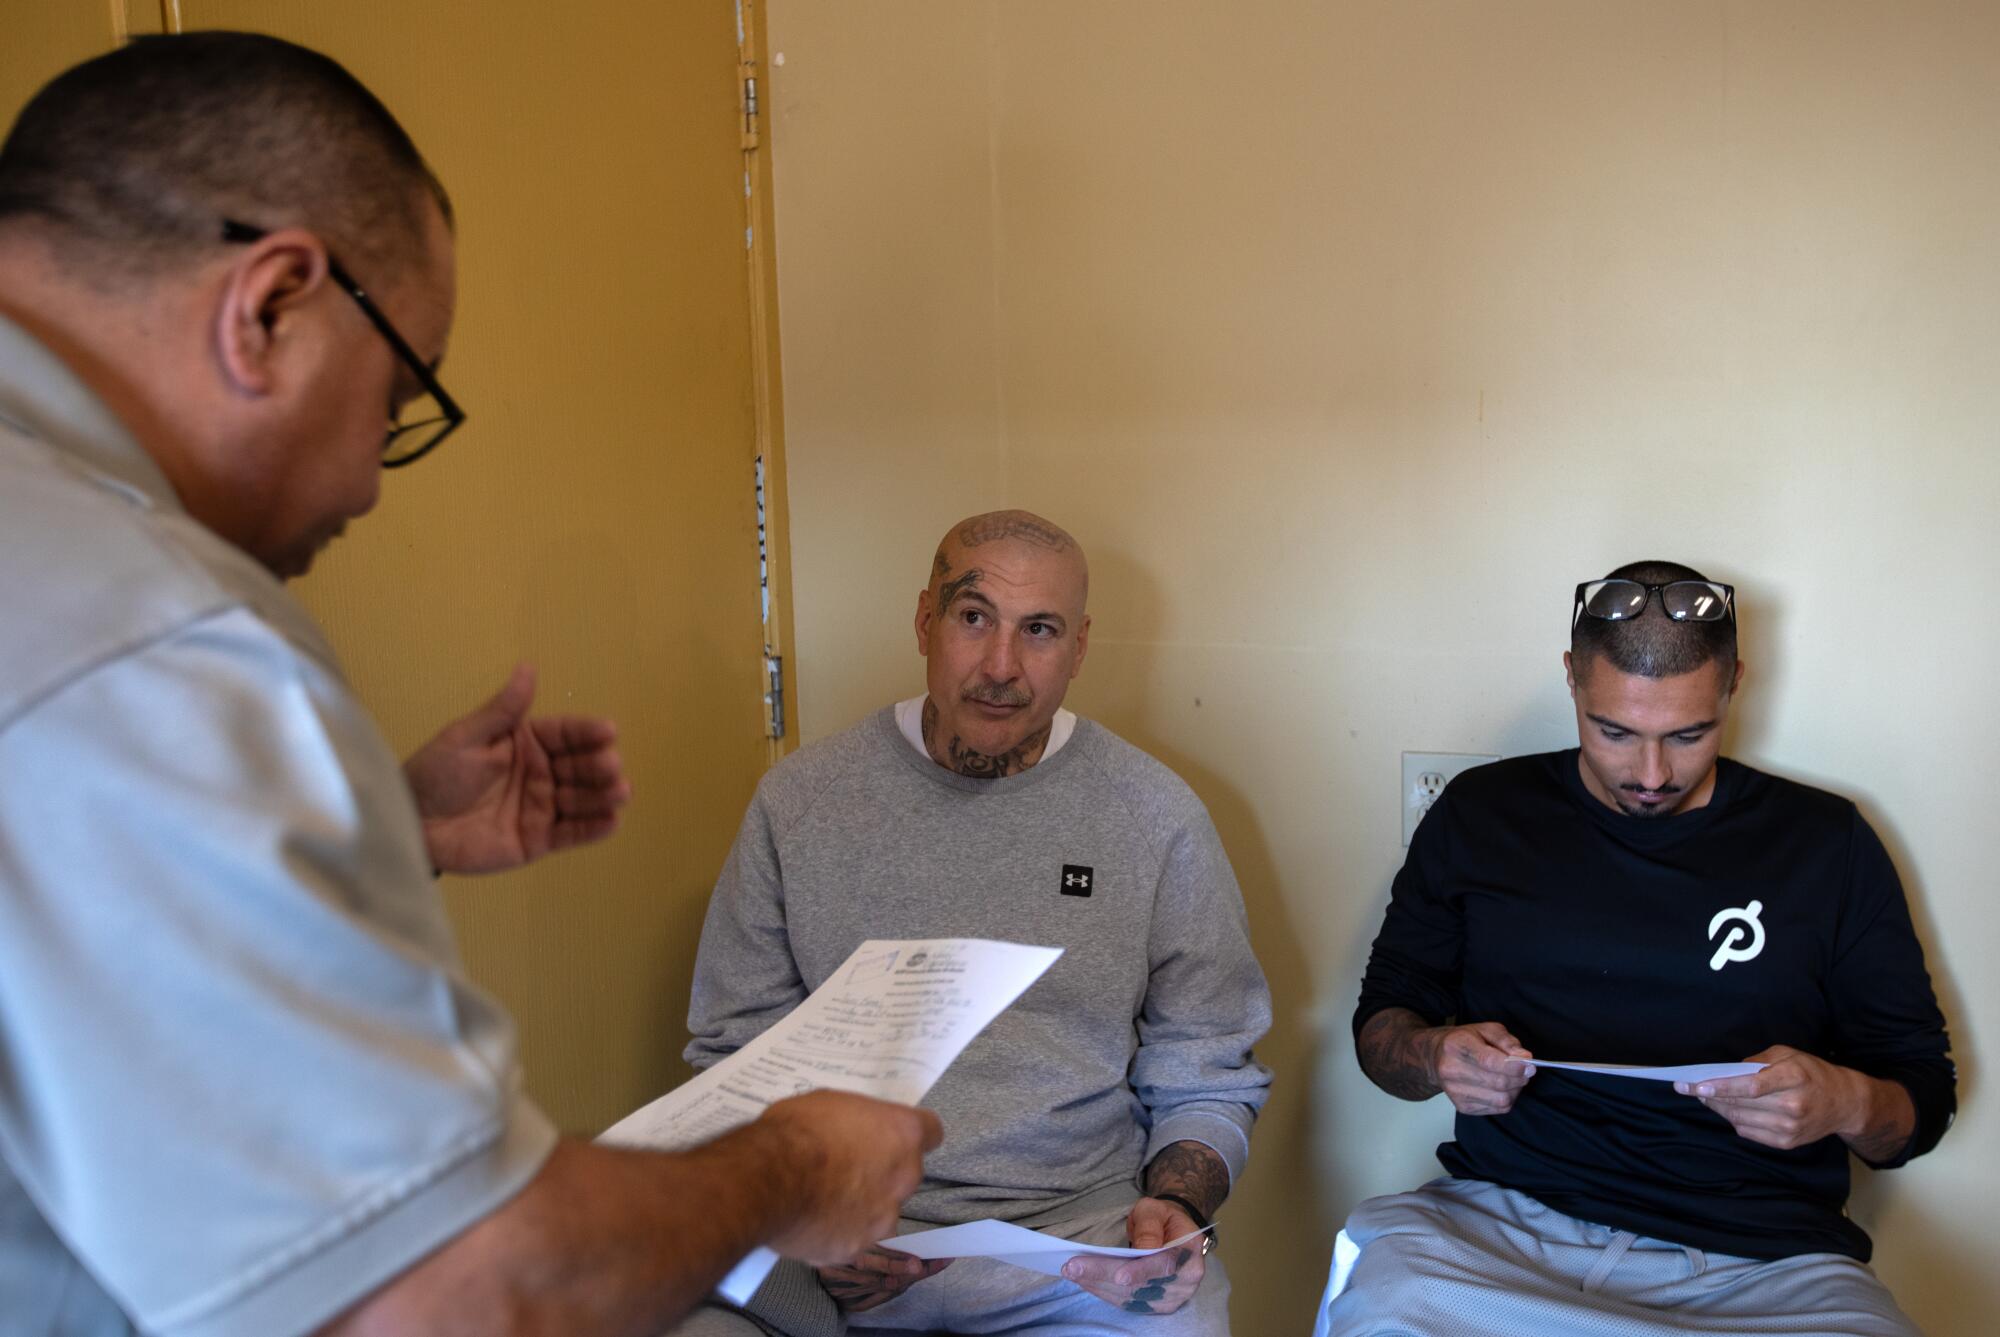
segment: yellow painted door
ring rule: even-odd
[[[441,378],[471,416],[437,455],[386,477],[382,503],[297,589],[331,633],[358,689],[402,752],[496,688],[519,656],[541,668],[540,708],[612,713],[636,793],[624,830],[609,843],[500,878],[452,881],[445,890],[472,975],[507,1001],[520,1022],[529,1088],[567,1129],[592,1132],[686,1075],[680,1060],[692,957],[706,898],[754,785],[772,756],[761,705],[764,633],[759,584],[755,463],[765,385],[751,355],[770,335],[753,313],[737,19],[733,0],[431,3],[402,0],[130,0],[36,0],[31,35],[10,9],[0,82],[7,117],[48,74],[113,42],[116,25],[253,28],[311,45],[340,59],[396,111],[453,195],[459,219],[460,315]]]

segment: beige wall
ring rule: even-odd
[[[380,506],[328,554],[297,591],[330,633],[358,690],[400,751],[496,690],[518,658],[538,665],[540,710],[611,714],[636,793],[616,840],[502,876],[446,880],[445,895],[471,973],[515,1014],[530,1092],[566,1130],[591,1134],[689,1075],[680,1057],[695,945],[710,888],[770,750],[763,732],[754,491],[755,431],[735,18],[728,2],[659,6],[624,0],[552,10],[528,0],[492,0],[476,8],[361,0],[181,0],[187,27],[254,27],[309,44],[342,60],[396,111],[453,194],[459,221],[459,313],[442,379],[470,420],[435,456],[385,477]]]
[[[1889,1177],[1860,1176],[1853,1213],[1878,1236],[1880,1269],[1931,1333],[1986,1333],[2000,1301],[1982,1229],[2000,1192],[2000,1121],[1984,1091],[2000,1021],[2000,917],[1989,897],[2000,563],[1993,554],[2000,193],[2000,6],[1818,3],[1107,3],[776,0],[771,27],[782,307],[803,728],[819,737],[922,683],[907,624],[932,541],[958,514],[1002,503],[1041,509],[1082,535],[1095,560],[1095,637],[1074,703],[1175,764],[1210,804],[1242,878],[1280,1012],[1266,1055],[1280,1075],[1252,1171],[1228,1214],[1239,1332],[1303,1332],[1335,1229],[1356,1199],[1425,1179],[1449,1110],[1396,1103],[1359,1077],[1346,1030],[1359,969],[1401,854],[1396,787],[1402,749],[1527,752],[1574,742],[1559,666],[1571,583],[1635,556],[1680,557],[1740,586],[1749,677],[1731,745],[1737,757],[1856,796],[1898,857],[1956,1033],[1965,1110],[1940,1154]]]

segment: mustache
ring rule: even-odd
[[[1031,695],[1017,687],[993,686],[967,689],[963,694],[964,698],[984,704],[1001,708],[1025,706],[1030,703]]]
[[[1625,784],[1620,786],[1621,790],[1635,793],[1648,794],[1676,794],[1682,792],[1683,787],[1678,785],[1670,785],[1657,789],[1650,789],[1644,786],[1635,784]]]

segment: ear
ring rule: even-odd
[[[276,361],[297,309],[317,295],[329,279],[327,250],[316,236],[300,228],[283,229],[247,245],[227,274],[215,318],[215,336],[218,361],[231,384],[248,397],[264,397],[277,389]]]
[[[1079,675],[1087,653],[1088,639],[1092,619],[1085,614],[1079,627],[1077,637],[1077,654],[1069,676],[1072,681]]]
[[[1739,658],[1736,663],[1728,695],[1733,699],[1739,690],[1745,674],[1746,662]]]
[[[934,604],[931,591],[928,587],[920,592],[914,623],[919,654],[927,657],[929,652],[929,640],[930,630],[934,616]]]
[[[1574,701],[1577,685],[1574,666],[1571,651],[1564,651],[1562,656],[1567,687],[1572,698]]]

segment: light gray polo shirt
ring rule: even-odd
[[[0,1328],[10,1333],[277,1337],[311,1331],[506,1200],[534,1175],[555,1142],[550,1123],[520,1095],[512,1023],[461,971],[402,772],[307,614],[259,564],[192,521],[149,456],[61,362],[19,328],[0,319]]]

